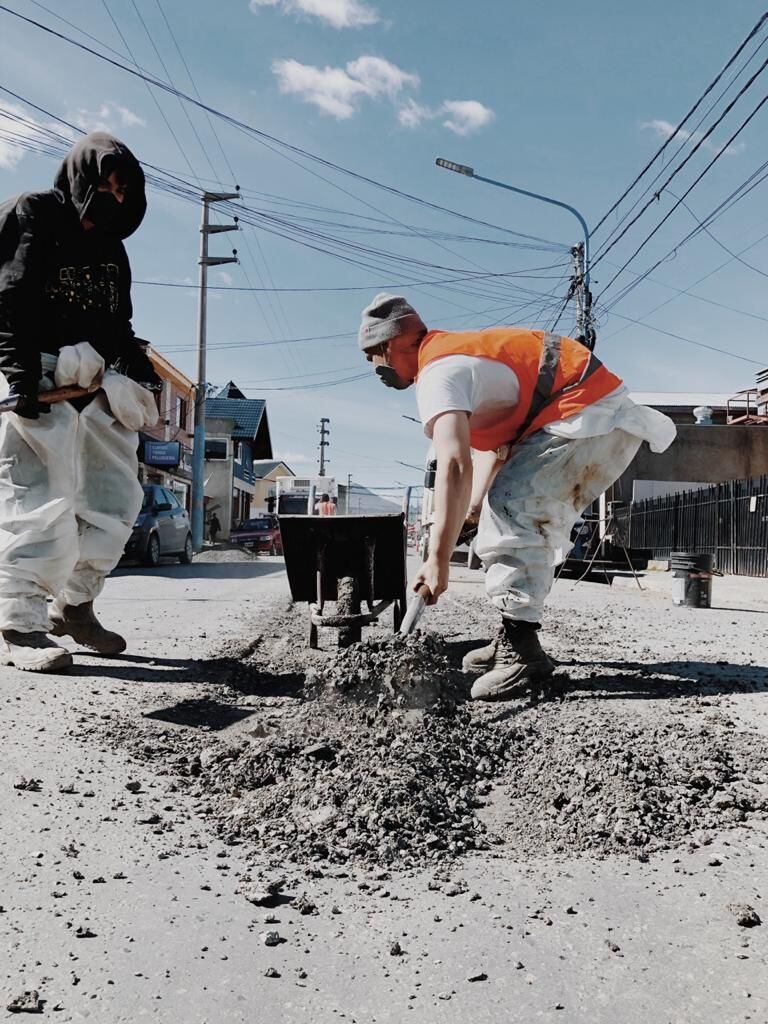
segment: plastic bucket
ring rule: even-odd
[[[671,552],[670,567],[673,573],[673,605],[703,608],[711,608],[712,577],[714,566],[714,555],[685,552]]]

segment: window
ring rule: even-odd
[[[176,509],[180,507],[179,501],[176,496],[173,492],[169,490],[164,488],[163,493],[164,497],[163,500],[171,505],[172,509]]]
[[[188,410],[188,401],[178,396],[177,400],[176,413],[176,425],[181,428],[186,429]]]
[[[205,460],[226,460],[228,457],[228,441],[225,439],[207,439],[205,446]]]

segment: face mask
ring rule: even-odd
[[[111,192],[104,192],[96,191],[91,198],[86,209],[84,216],[93,223],[98,230],[104,233],[109,233],[113,231],[118,221],[121,208],[120,204]]]
[[[375,368],[375,372],[378,377],[385,386],[399,390],[407,389],[410,385],[410,382],[405,382],[400,378],[392,367],[385,365],[380,365]]]

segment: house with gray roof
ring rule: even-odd
[[[247,398],[232,381],[205,402],[206,418],[205,486],[206,514],[216,512],[222,527],[221,535],[224,540],[236,524],[250,517],[255,504],[258,476],[255,466],[274,460],[265,400]]]

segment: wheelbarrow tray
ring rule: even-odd
[[[338,515],[334,516],[282,515],[278,516],[290,592],[295,602],[337,601],[337,580],[352,576],[358,581],[360,598],[370,603],[377,601],[404,600],[406,588],[406,539],[403,513],[382,515]]]

